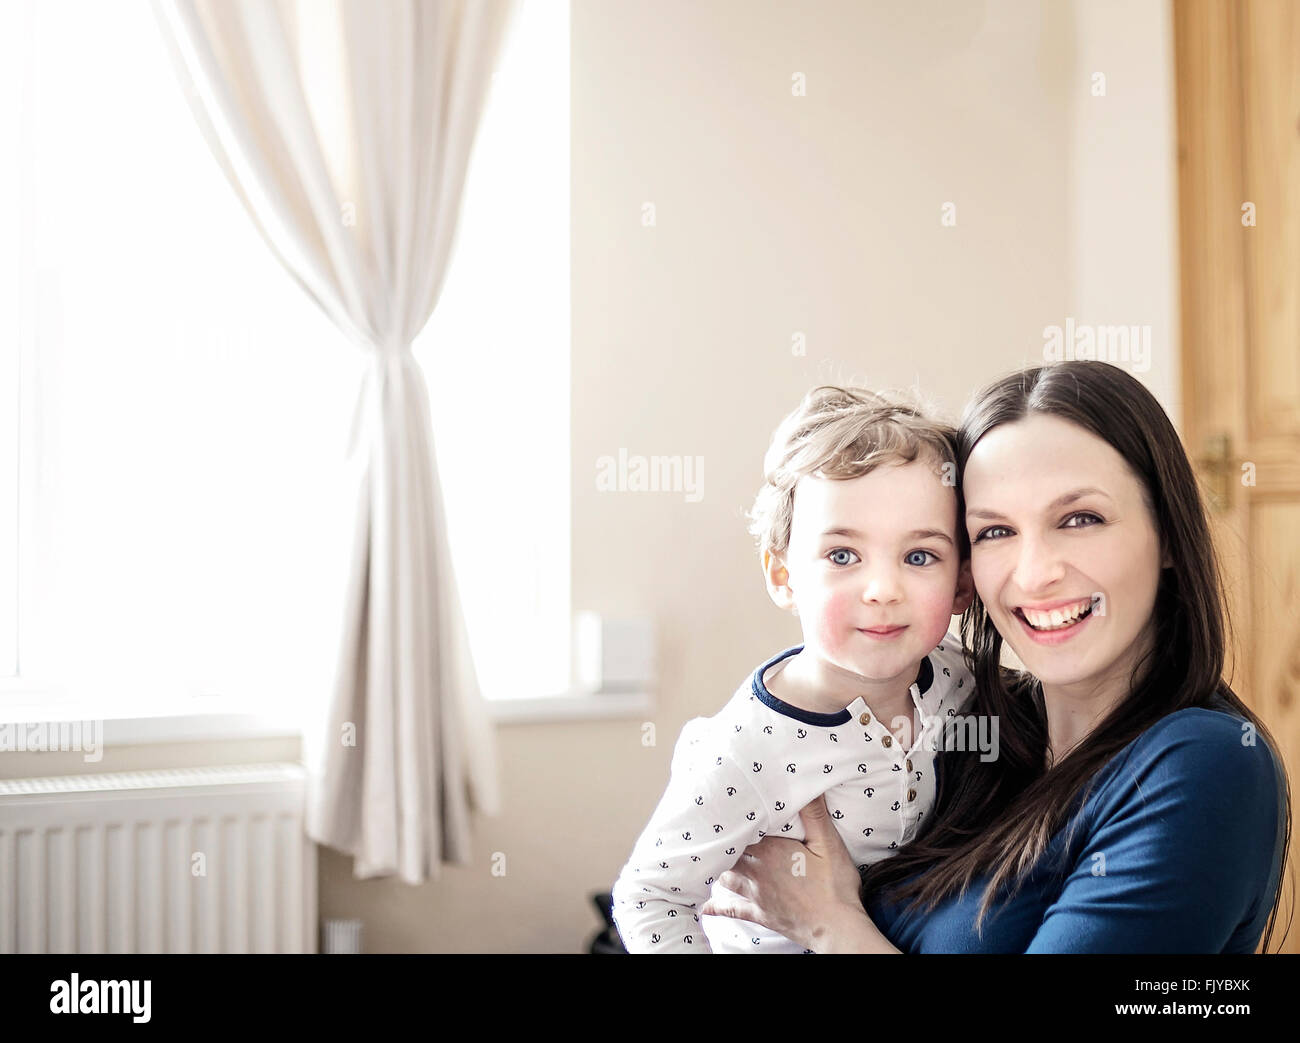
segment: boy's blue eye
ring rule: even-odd
[[[840,548],[831,551],[827,556],[835,565],[846,566],[852,563],[850,560],[841,560],[836,556],[846,555],[855,558],[857,557],[856,553],[850,550],[844,548]]]
[[[911,565],[922,566],[929,564],[928,557],[938,561],[938,556],[930,551],[922,549],[917,549],[908,553],[904,561]],[[913,560],[918,557],[922,560]]]

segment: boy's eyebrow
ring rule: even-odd
[[[1101,489],[1094,487],[1084,487],[1061,495],[1047,505],[1046,512],[1051,512],[1092,494],[1098,494],[1109,499],[1111,498]],[[967,511],[967,517],[999,520],[1005,520],[1005,516],[997,512],[985,509],[971,509]]]
[[[940,539],[952,545],[954,540],[946,533],[936,529],[917,529],[907,534],[908,538],[920,540],[929,539]],[[856,530],[845,528],[831,528],[822,533],[822,537],[831,536],[844,536],[857,539],[864,539],[864,534]]]

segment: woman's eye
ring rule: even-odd
[[[1085,527],[1089,525],[1102,523],[1103,519],[1099,516],[1090,512],[1078,512],[1068,517],[1062,527]],[[1090,519],[1080,524],[1071,524],[1078,519]]]
[[[998,533],[1010,533],[1011,530],[1004,526],[991,526],[980,531],[971,542],[972,544],[981,542],[987,539],[993,539],[1002,538]]]
[[[850,550],[841,548],[831,551],[827,556],[835,565],[846,566],[853,563],[851,559],[857,559],[856,553]]]
[[[908,553],[904,560],[908,564],[918,566],[924,566],[930,563],[928,559],[938,560],[938,556],[929,550],[917,549]]]

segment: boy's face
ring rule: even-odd
[[[784,556],[764,555],[769,592],[779,606],[796,608],[803,629],[805,650],[840,668],[875,682],[914,678],[919,661],[942,641],[953,615],[964,610],[972,599],[969,563],[959,560],[955,488],[944,484],[935,463],[924,457],[912,462],[886,464],[861,477],[841,481],[805,475],[796,486],[790,544]]]

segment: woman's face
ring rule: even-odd
[[[974,585],[996,627],[1029,671],[1047,687],[1089,696],[1102,688],[1127,688],[1131,669],[1152,638],[1154,602],[1161,570],[1161,551],[1153,517],[1140,481],[1110,444],[1073,423],[1051,415],[1033,415],[995,428],[978,441],[968,460],[963,476]]]

